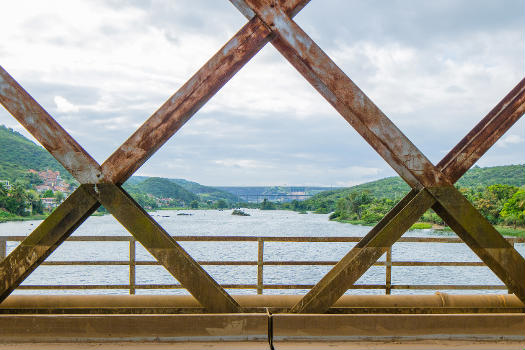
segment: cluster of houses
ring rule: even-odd
[[[46,170],[44,171],[38,171],[31,169],[27,172],[35,174],[42,180],[42,184],[34,186],[38,193],[43,193],[49,190],[56,192],[58,191],[63,193],[65,198],[71,191],[71,186],[62,179],[59,171]],[[58,205],[57,201],[55,197],[44,197],[41,198],[43,206],[47,210],[52,210]]]

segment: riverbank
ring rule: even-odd
[[[517,237],[521,238],[525,237],[525,228],[517,227],[516,228],[508,226],[500,225],[494,225],[494,227],[498,232],[504,236]],[[434,223],[428,222],[417,222],[411,226],[409,230],[424,229],[432,229],[438,231],[443,231],[444,233],[453,232],[451,228],[447,226],[439,225]],[[334,221],[342,223],[346,223],[355,225],[370,226],[376,226],[377,222],[372,223],[366,222],[362,220],[339,220],[335,219]]]
[[[19,216],[12,214],[4,212],[0,212],[0,223],[3,223],[11,221],[26,221],[39,220],[43,220],[49,216],[49,214],[43,214],[24,216]]]

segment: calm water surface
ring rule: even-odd
[[[172,235],[239,236],[364,236],[371,227],[330,222],[327,215],[313,214],[306,215],[288,211],[265,211],[245,209],[252,216],[244,217],[231,215],[231,210],[220,211],[212,210],[183,211],[192,215],[181,216],[179,211],[159,211],[150,214]],[[128,284],[129,270],[128,266],[40,266],[24,281],[23,285],[40,284]],[[396,267],[392,267],[392,284],[478,284],[501,285],[499,279],[486,267]],[[264,247],[264,259],[273,261],[292,260],[340,260],[356,243],[299,243],[267,242]],[[465,244],[412,243],[397,243],[393,245],[392,260],[431,261],[480,261]],[[120,260],[125,261],[129,259],[129,246],[127,242],[64,242],[47,260]],[[182,246],[197,260],[257,260],[257,242],[181,242]],[[264,284],[314,284],[329,270],[330,266],[264,266]],[[257,266],[205,266],[206,270],[221,284],[257,284]],[[102,217],[90,217],[73,235],[130,235],[110,214]],[[137,266],[136,284],[168,284],[179,283],[161,266]],[[39,221],[13,222],[0,224],[0,236],[26,235],[32,232]],[[128,290],[93,290],[41,291],[19,290],[16,294],[128,294]],[[356,284],[385,284],[385,267],[375,265]],[[415,230],[407,232],[404,236],[437,236],[442,234],[433,230]],[[137,290],[137,294],[181,294],[184,290]],[[155,259],[138,243],[137,248],[137,260],[147,261]],[[265,294],[305,293],[305,290],[264,290]],[[434,290],[393,290],[392,294],[415,293],[434,293]],[[384,294],[384,290],[351,290],[347,293],[372,294]],[[448,291],[452,293],[504,293],[505,291]],[[254,294],[256,290],[233,290],[232,293]],[[7,251],[12,251],[19,242],[8,242]],[[525,251],[525,244],[515,244],[522,256]]]

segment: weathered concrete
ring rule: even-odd
[[[421,315],[316,315],[281,314],[274,316],[274,340],[281,340],[364,340],[401,339],[500,339],[525,339],[525,314],[489,314]]]
[[[22,341],[26,342],[37,341],[41,342],[66,341],[187,341],[235,341],[261,339],[267,339],[267,319],[265,314],[203,314],[199,315],[0,315],[0,337],[4,342],[15,341]]]
[[[265,314],[210,314],[186,315],[0,315],[0,336],[3,342],[55,342],[70,341],[74,342],[113,341],[232,341],[267,340],[268,320]],[[278,314],[273,316],[274,341],[292,340],[320,341],[370,340],[377,341],[394,340],[438,339],[507,340],[525,340],[525,314],[472,314],[450,315],[318,315]]]

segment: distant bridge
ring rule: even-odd
[[[286,202],[296,200],[305,200],[315,195],[313,194],[236,194],[239,198],[248,202],[254,202],[259,203],[265,199],[278,202]]]

